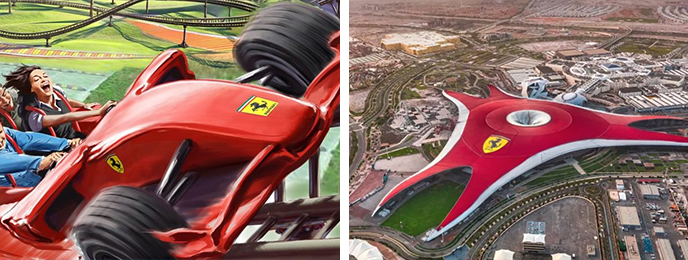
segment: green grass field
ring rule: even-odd
[[[443,181],[418,193],[398,208],[382,225],[398,230],[413,236],[418,236],[430,228],[439,224],[456,202],[464,189],[463,185],[449,181]],[[402,222],[403,227],[400,227],[400,222]]]
[[[380,155],[379,158],[384,159],[392,158],[409,155],[416,154],[420,152],[417,149],[408,147],[406,148],[405,148],[388,153]]]
[[[414,91],[407,88],[403,88],[402,90],[401,97],[402,100],[415,99],[420,98],[420,94]]]
[[[630,52],[635,53],[648,54],[654,56],[658,56],[665,55],[669,53],[674,49],[679,46],[675,44],[668,46],[662,44],[658,44],[650,48],[648,44],[638,43],[627,42],[616,49],[617,52]]]
[[[423,152],[431,158],[435,158],[442,150],[446,144],[448,140],[441,140],[435,142],[422,144],[422,146]]]

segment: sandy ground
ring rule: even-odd
[[[350,91],[349,100],[349,109],[354,112],[359,113],[363,112],[365,108],[365,101],[371,89],[369,88],[367,89],[351,92]]]
[[[371,171],[366,177],[363,182],[354,192],[350,194],[349,199],[349,204],[356,200],[363,197],[367,194],[373,191],[378,187],[383,185],[383,178],[385,171]]]
[[[560,41],[540,42],[521,44],[519,46],[529,51],[534,52],[557,51],[555,50],[570,49],[577,48],[586,44],[583,41],[571,40],[568,41]]]
[[[416,154],[404,156],[388,159],[379,159],[375,164],[375,169],[390,169],[391,171],[404,172],[410,172],[414,173],[418,171],[424,167],[429,163],[420,153]]]
[[[546,253],[566,253],[570,255],[575,253],[578,259],[599,259],[599,257],[593,258],[587,257],[586,249],[586,245],[595,245],[599,254],[599,245],[594,238],[596,234],[595,213],[594,207],[589,201],[579,198],[565,198],[541,208],[522,219],[501,236],[493,245],[494,251],[501,249],[507,249],[519,253],[522,249],[522,245],[523,235],[526,230],[526,225],[527,221],[539,221],[546,222],[545,235]]]
[[[370,216],[379,203],[387,193],[391,191],[394,187],[410,176],[409,174],[403,176],[391,174],[388,179],[388,181],[383,189],[377,193],[366,200],[353,206],[349,208],[350,225],[361,225],[370,224]]]
[[[383,255],[383,258],[386,260],[393,260],[404,259],[400,257],[396,254],[396,253],[387,247],[379,243],[371,241],[368,241],[370,244],[378,248]]]

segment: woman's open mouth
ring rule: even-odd
[[[48,93],[49,92],[51,88],[50,86],[50,82],[48,81],[45,82],[41,84],[41,88],[44,92]]]

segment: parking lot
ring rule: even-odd
[[[629,206],[636,207],[640,221],[641,226],[640,230],[629,229],[624,230],[618,220],[618,212],[615,212],[617,222],[617,237],[622,240],[624,236],[636,236],[637,246],[642,260],[660,259],[657,248],[657,239],[663,238],[669,239],[676,259],[684,259],[681,255],[681,251],[676,242],[682,239],[685,239],[683,234],[677,229],[674,221],[678,221],[677,213],[671,212],[670,207],[673,203],[670,199],[671,195],[668,189],[667,184],[662,182],[649,184],[659,187],[661,199],[647,199],[643,198],[638,181],[635,179],[625,179],[625,189],[627,196],[627,201],[611,202],[612,207],[616,209],[616,206]],[[648,236],[652,242],[652,249],[646,248],[642,240],[642,236]],[[667,235],[658,235],[653,232],[654,227],[662,227]],[[666,217],[666,223],[662,223],[658,220],[663,216]],[[615,187],[611,187],[610,190],[615,190]],[[646,253],[646,251],[652,251],[652,253]],[[655,220],[653,224],[653,214]]]

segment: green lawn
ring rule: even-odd
[[[446,215],[449,212],[460,196],[464,188],[463,185],[449,181],[443,181],[418,193],[398,208],[382,225],[398,230],[413,236],[421,234],[430,228],[439,225]],[[402,221],[403,227],[399,226]]]
[[[556,170],[547,173],[527,183],[528,186],[533,186],[557,179],[567,179],[575,176],[580,175],[572,166],[568,165]]]
[[[628,52],[645,54],[649,54],[653,56],[659,56],[667,54],[671,52],[676,46],[658,46],[659,44],[649,48],[650,44],[643,44],[627,42],[616,49],[617,52]]]
[[[384,159],[392,158],[409,155],[416,154],[420,152],[417,149],[408,147],[399,150],[384,154],[380,155],[379,158]]]
[[[420,94],[419,94],[416,92],[407,88],[403,88],[402,90],[401,97],[402,100],[415,99],[420,98]]]
[[[431,157],[431,158],[435,158],[441,152],[447,141],[448,140],[442,140],[438,142],[426,143],[422,144],[422,148],[425,154]]]
[[[85,102],[98,102],[103,104],[109,100],[121,100],[129,86],[130,86],[142,70],[138,68],[126,67],[114,73],[107,79],[96,89],[92,91],[90,95],[86,98]]]

